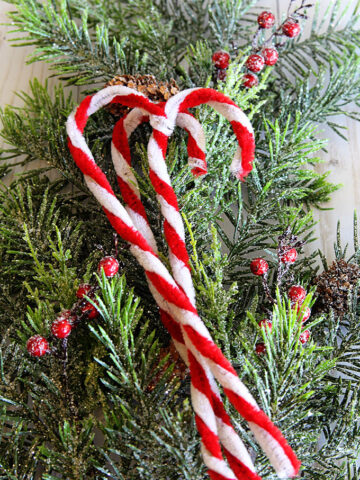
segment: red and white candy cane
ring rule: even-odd
[[[239,142],[240,148],[232,164],[232,169],[241,179],[250,171],[253,157],[253,135],[247,119],[233,102],[217,92],[206,89],[198,89],[182,92],[168,101],[164,111],[140,94],[125,87],[114,86],[106,89],[84,100],[76,112],[69,117],[67,125],[69,138],[69,146],[76,162],[84,174],[87,185],[99,201],[112,224],[119,234],[131,244],[131,250],[143,267],[159,306],[166,309],[181,327],[186,345],[189,351],[190,365],[192,367],[192,359],[191,355],[206,359],[207,366],[222,386],[226,394],[235,407],[247,421],[256,438],[274,466],[280,477],[291,477],[297,474],[299,462],[279,431],[262,411],[238,377],[232,366],[213,342],[208,331],[198,316],[195,307],[184,291],[188,290],[188,277],[182,280],[181,290],[143,236],[134,226],[129,216],[115,196],[102,171],[97,167],[82,135],[88,116],[111,101],[118,101],[127,106],[141,108],[150,115],[150,123],[155,129],[149,143],[148,150],[152,181],[158,193],[164,215],[168,224],[165,229],[167,236],[173,244],[171,248],[173,257],[172,262],[178,272],[188,269],[185,260],[186,249],[183,245],[183,227],[176,216],[172,219],[170,214],[178,209],[164,162],[168,136],[172,133],[178,113],[202,103],[208,103],[221,112],[231,122]],[[214,479],[234,479],[231,470],[224,471],[221,461],[221,453],[211,453],[203,449],[204,458]],[[205,403],[210,403],[210,392],[206,393],[206,379],[201,380],[195,364],[192,369]],[[202,437],[204,445],[211,444],[213,431],[216,427],[203,422]],[[201,412],[201,406],[197,405],[196,410]],[[218,439],[215,433],[214,443]]]
[[[223,405],[219,391],[213,376],[204,358],[195,351],[185,332],[181,330],[181,326],[172,317],[166,302],[160,297],[157,302],[162,304],[161,317],[164,324],[169,331],[178,350],[185,363],[189,366],[192,373],[192,399],[196,415],[196,420],[202,439],[202,448],[205,461],[210,469],[216,461],[216,473],[240,480],[260,480],[259,476],[255,473],[255,469],[246,448],[234,429]],[[140,109],[133,109],[130,113],[119,120],[115,126],[113,133],[112,154],[115,169],[118,175],[118,181],[127,210],[138,229],[152,244],[156,244],[153,236],[142,204],[136,179],[131,170],[131,156],[129,146],[129,137],[138,125],[149,120]],[[189,161],[193,174],[198,176],[206,173],[205,148],[205,140],[201,124],[187,112],[178,115],[176,123],[187,130],[189,135],[188,146]],[[219,441],[222,445],[229,463],[233,471],[231,471],[223,461]],[[212,438],[205,432],[204,425],[212,431]],[[186,292],[189,297],[194,298],[193,290]],[[190,347],[192,354],[187,351],[186,342]],[[210,470],[210,476],[213,476],[214,470]],[[204,403],[204,396],[208,401]],[[174,275],[175,281],[179,279]]]

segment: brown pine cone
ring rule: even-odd
[[[314,279],[314,283],[317,287],[316,293],[318,297],[313,308],[313,313],[326,313],[333,309],[334,313],[341,317],[348,312],[349,307],[348,302],[348,295],[354,288],[360,276],[360,268],[357,264],[348,263],[342,259],[338,261],[334,261],[330,268]]]
[[[108,82],[106,83],[105,87],[116,85],[122,85],[136,90],[142,93],[152,101],[155,102],[160,102],[167,101],[172,96],[179,92],[179,88],[173,78],[168,82],[158,82],[154,76],[150,75],[118,75]],[[106,107],[113,115],[121,117],[129,112],[131,109],[120,104],[113,103]]]

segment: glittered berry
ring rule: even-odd
[[[230,56],[228,52],[224,51],[218,51],[214,53],[212,57],[212,61],[215,67],[219,69],[224,69],[228,68],[229,64]]]
[[[274,16],[271,12],[267,11],[264,11],[259,15],[257,20],[260,27],[264,29],[266,29],[270,28],[274,25],[275,21],[275,17]]]
[[[299,337],[299,341],[303,344],[304,344],[309,340],[310,336],[310,331],[308,330],[306,330],[302,332]]]
[[[62,339],[68,337],[71,331],[72,327],[72,326],[69,321],[60,317],[55,320],[52,324],[51,329],[52,334],[56,337]]]
[[[224,81],[226,78],[227,74],[227,70],[225,69],[218,69],[217,72],[217,80]]]
[[[253,72],[258,72],[262,70],[264,66],[264,59],[261,55],[255,54],[249,56],[245,64],[248,69],[249,70]]]
[[[119,264],[115,257],[109,256],[107,256],[100,260],[98,267],[98,271],[101,272],[101,269],[103,269],[106,276],[106,277],[110,278],[114,276],[118,271],[119,269]]]
[[[80,284],[76,293],[77,298],[81,299],[86,295],[88,296],[92,288],[92,286],[88,284]]]
[[[290,264],[295,262],[297,258],[297,252],[295,248],[290,248],[292,249],[288,249],[284,254],[282,254],[280,258],[282,263],[290,263]]]
[[[310,318],[311,314],[311,309],[308,307],[307,307],[303,310],[302,314],[299,315],[299,317],[301,317],[301,322],[304,323]],[[300,320],[300,318],[298,319]]]
[[[302,286],[298,285],[297,286],[293,286],[289,289],[288,293],[289,299],[290,297],[291,302],[301,304],[305,298],[306,297],[306,293],[305,289]]]
[[[268,319],[264,319],[260,321],[258,325],[259,325],[259,327],[264,329],[268,328],[271,332],[272,328],[272,322]]]
[[[288,37],[293,38],[299,35],[301,29],[300,24],[296,22],[293,20],[288,20],[283,24],[282,29],[283,34],[287,36]]]
[[[259,81],[258,77],[254,74],[252,73],[248,73],[244,75],[243,80],[243,86],[247,88],[251,88],[258,85]]]
[[[257,258],[253,260],[252,261],[250,265],[251,272],[255,275],[259,276],[263,275],[267,272],[269,267],[267,262],[263,259],[261,258]]]
[[[28,339],[26,347],[28,352],[31,356],[39,357],[44,355],[49,349],[49,346],[47,340],[43,337],[39,335],[34,335]]]
[[[264,48],[262,51],[262,55],[264,59],[265,65],[269,65],[270,66],[274,65],[278,61],[279,55],[277,49],[273,47],[267,47],[269,48]]]
[[[258,355],[263,354],[266,352],[266,348],[265,344],[261,342],[262,343],[257,343],[255,347],[255,350]]]
[[[81,310],[83,314],[86,314],[88,319],[95,319],[99,314],[99,313],[95,306],[89,302],[87,302],[82,308],[81,306]]]

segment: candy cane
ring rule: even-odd
[[[125,240],[130,242],[132,252],[144,268],[147,277],[156,291],[157,296],[161,296],[167,304],[171,312],[171,316],[181,325],[196,352],[207,359],[207,363],[232,403],[248,422],[255,436],[280,476],[294,476],[298,471],[299,463],[280,432],[260,409],[253,398],[239,379],[231,365],[213,342],[209,333],[197,314],[196,310],[189,299],[177,285],[169,273],[144,238],[134,226],[129,216],[115,196],[102,171],[97,167],[82,135],[88,116],[115,98],[128,106],[139,106],[150,113],[150,122],[154,129],[148,148],[150,167],[154,173],[150,173],[158,185],[157,189],[163,198],[162,207],[165,212],[169,205],[169,211],[177,209],[177,201],[172,196],[167,172],[161,167],[155,172],[156,158],[162,160],[165,154],[167,139],[173,130],[177,114],[193,106],[207,102],[222,112],[231,122],[243,152],[242,162],[239,150],[232,164],[233,171],[240,177],[244,177],[251,167],[253,148],[246,143],[254,140],[243,119],[241,111],[228,99],[213,91],[209,97],[209,91],[202,89],[182,92],[181,96],[172,97],[173,102],[167,105],[163,111],[140,94],[125,87],[110,87],[92,97],[87,97],[76,112],[69,117],[67,127],[70,141],[69,146],[76,162],[84,174],[87,185],[99,201],[113,226]],[[175,221],[169,231],[181,239],[182,226]],[[208,452],[204,451],[205,462],[211,463],[215,478],[218,465],[213,458],[207,458]],[[177,257],[179,251],[172,247],[173,256]],[[179,258],[180,268],[182,263],[186,270],[186,262]],[[219,473],[218,478],[232,478]],[[223,109],[222,102],[229,108]],[[167,200],[171,200],[173,205],[169,204]]]
[[[219,438],[214,439],[208,449],[203,442],[203,451],[208,452],[206,462],[208,466],[212,466],[213,460],[209,455],[216,458],[219,465],[219,440],[223,446],[228,461],[235,474],[231,472],[239,480],[259,480],[260,478],[256,473],[250,457],[243,443],[234,429],[224,407],[214,378],[204,358],[195,351],[186,335],[172,317],[167,305],[163,304],[161,315],[162,320],[172,336],[175,345],[185,363],[189,366],[192,373],[192,402],[195,407],[197,423],[202,430],[201,417],[205,418],[207,424],[212,423],[212,433]],[[129,146],[129,137],[138,125],[148,120],[140,109],[133,109],[129,114],[118,121],[114,128],[112,146],[112,156],[120,187],[127,211],[139,230],[152,243],[156,243],[146,217],[146,212],[138,204],[140,200],[140,194],[136,179],[131,170],[131,158]],[[205,148],[205,140],[201,125],[193,116],[187,112],[178,115],[176,123],[187,130],[189,135],[188,146],[189,161],[193,174],[198,176],[206,173]],[[230,472],[221,459],[220,467],[222,474]],[[204,409],[203,395],[207,396],[209,401]],[[185,343],[190,344],[191,354],[187,350]],[[194,379],[202,379],[201,383],[194,384]],[[201,404],[200,413],[196,408]],[[139,222],[139,213],[142,218]],[[179,280],[174,275],[175,281]],[[158,297],[158,302],[162,300]],[[215,443],[215,451],[213,447]]]
[[[184,329],[202,354],[206,357],[207,349],[212,371],[224,390],[229,399],[247,421],[257,440],[271,461],[279,476],[283,477],[296,475],[299,467],[299,462],[278,429],[270,422],[263,412],[255,414],[257,405],[254,399],[247,396],[247,390],[242,392],[242,387],[237,376],[228,376],[229,372],[234,373],[230,364],[226,365],[214,360],[209,354],[212,347],[205,339],[200,340],[201,334],[198,338],[190,325],[184,325]],[[178,114],[201,104],[208,104],[229,120],[239,143],[239,147],[230,166],[231,170],[238,178],[242,179],[251,171],[254,152],[253,130],[249,121],[236,104],[219,92],[209,89],[188,89],[169,99],[165,107],[166,117],[171,125]],[[167,204],[172,199],[170,182],[167,189],[163,188],[159,195],[160,203],[163,207],[163,216],[170,215],[178,218],[172,223],[178,227],[181,221],[181,217],[175,205],[173,211],[169,211]],[[156,161],[152,162],[152,147],[155,153],[154,158],[160,159],[160,155],[149,141],[148,152],[150,168],[154,168],[160,176],[163,172]],[[158,123],[163,134],[166,133],[167,124],[163,117],[157,117],[153,123],[154,129],[153,137],[157,136],[155,130]],[[182,229],[178,228],[178,241],[183,240]],[[159,136],[160,145],[164,151],[165,140]],[[187,254],[180,259],[185,263],[187,259]],[[185,249],[177,248],[177,252],[183,253]],[[171,235],[170,234],[168,242],[171,249]],[[164,175],[162,179],[165,183],[168,178]]]

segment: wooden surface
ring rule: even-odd
[[[354,208],[360,212],[360,124],[350,119],[343,118],[342,123],[348,127],[346,134],[350,142],[345,142],[328,129],[323,129],[322,136],[330,139],[327,152],[319,153],[325,162],[316,168],[320,172],[330,171],[329,181],[345,185],[338,192],[334,193],[330,202],[323,206],[334,210],[326,211],[315,210],[315,216],[318,221],[317,231],[318,241],[309,248],[313,250],[320,247],[330,261],[333,257],[333,243],[335,239],[337,220],[341,219],[341,229],[344,243],[349,242],[352,247],[352,229]],[[29,80],[37,77],[41,82],[49,76],[47,65],[41,62],[30,65],[26,65],[27,54],[31,51],[31,47],[12,48],[7,39],[8,27],[0,26],[0,56],[1,60],[0,77],[0,107],[7,104],[20,106],[21,102],[15,93],[20,90],[29,91]],[[269,0],[260,4],[272,8],[278,17],[287,10],[288,0]],[[0,0],[0,23],[7,21],[6,13],[13,7]],[[325,10],[332,0],[321,0],[321,10]],[[55,83],[56,79],[51,79],[49,83],[50,87]],[[78,93],[74,88],[75,98],[79,97]]]

